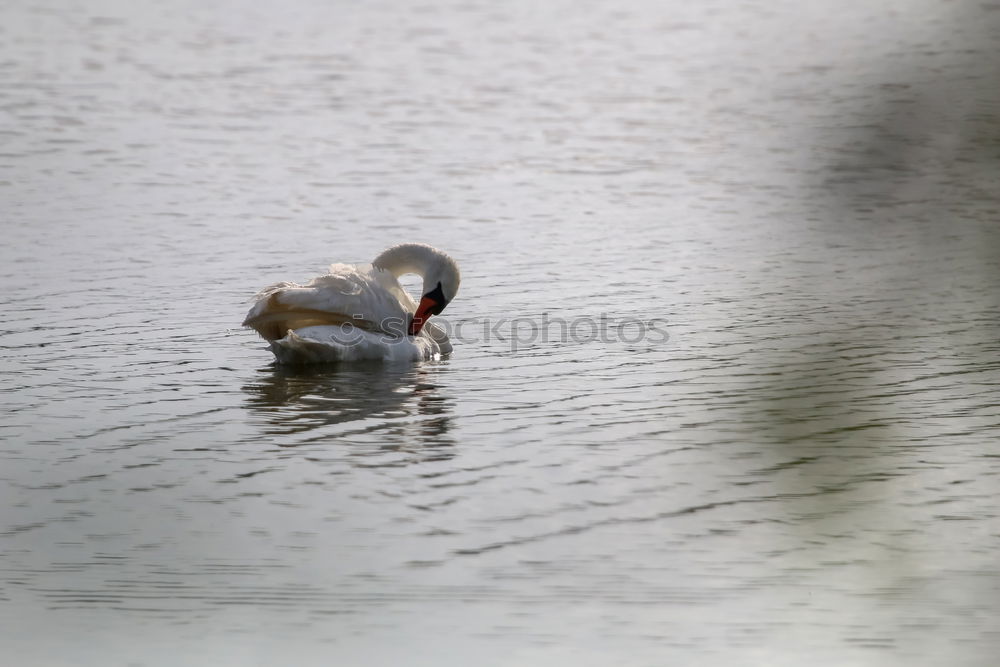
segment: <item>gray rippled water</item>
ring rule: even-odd
[[[3,315],[0,364],[0,645],[12,665],[992,665],[1000,645],[999,501],[1000,241],[997,171],[1000,145],[1000,12],[995,4],[919,0],[882,2],[454,2],[164,2],[7,0],[0,9],[0,272]],[[461,263],[463,287],[443,318],[459,339],[452,357],[420,365],[369,364],[301,370],[277,368],[262,341],[238,326],[256,289],[279,280],[305,280],[333,261],[363,262],[397,241],[428,241]]]

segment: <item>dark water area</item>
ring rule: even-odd
[[[13,0],[0,6],[0,304],[0,647],[18,665],[751,665],[993,665],[1000,646],[999,452],[1000,136],[1000,5],[924,0],[878,3],[351,2],[233,3]],[[446,250],[462,265],[462,290],[440,319],[453,332],[454,354],[431,362],[289,369],[275,366],[263,340],[239,326],[257,289],[280,280],[304,281],[334,262],[368,262],[388,245],[422,241]]]

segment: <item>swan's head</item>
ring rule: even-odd
[[[415,243],[406,243],[389,248],[373,260],[373,265],[377,268],[389,271],[397,277],[411,273],[419,275],[423,278],[422,297],[408,327],[408,335],[417,335],[431,316],[440,314],[457,293],[460,282],[460,273],[456,262],[444,252],[425,244]]]
[[[431,316],[440,314],[451,301],[457,293],[460,282],[460,275],[457,264],[444,253],[440,253],[439,258],[429,266],[423,282],[423,294],[416,311],[409,325],[408,330],[409,335],[417,335]]]

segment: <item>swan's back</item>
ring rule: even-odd
[[[388,332],[399,331],[406,318],[415,308],[413,301],[392,275],[369,265],[334,264],[330,268],[330,273],[317,277],[303,285],[285,282],[270,286],[258,293],[255,301],[243,324],[254,329],[269,342],[282,338],[290,331],[315,326],[341,326],[348,323],[363,329]]]

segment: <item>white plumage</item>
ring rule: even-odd
[[[332,264],[328,273],[301,285],[284,282],[267,287],[259,293],[243,324],[254,329],[270,342],[271,349],[279,363],[299,364],[378,359],[396,361],[429,359],[453,351],[445,330],[426,319],[441,311],[456,294],[460,280],[457,264],[443,252],[422,244],[402,244],[386,250],[369,265]],[[398,276],[414,272],[424,278],[423,297],[419,306],[399,284]]]

